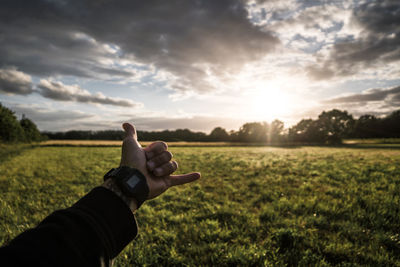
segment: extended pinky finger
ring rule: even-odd
[[[174,186],[192,182],[200,178],[201,176],[201,174],[197,172],[192,173],[179,175],[172,175],[168,177],[171,186]]]

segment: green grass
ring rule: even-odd
[[[23,144],[13,143],[9,144],[1,143],[0,141],[0,162],[2,162],[9,158],[19,154],[26,149],[29,149],[33,147],[33,145],[29,144]]]
[[[400,266],[400,149],[369,149],[316,147],[290,148],[249,147],[176,147],[170,149],[180,164],[180,172],[201,171],[202,179],[190,185],[170,189],[160,197],[144,204],[137,213],[140,235],[117,257],[116,266],[146,265],[161,266],[173,265],[182,266],[226,266],[230,265],[263,266],[316,266],[342,265]],[[4,244],[22,231],[34,226],[53,210],[69,206],[93,187],[100,184],[104,173],[119,163],[121,149],[113,147],[37,147],[16,153],[2,159],[0,166],[0,244]]]

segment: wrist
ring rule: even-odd
[[[137,169],[126,166],[121,166],[117,168],[113,168],[107,172],[104,176],[104,180],[112,180],[112,183],[105,183],[106,187],[108,187],[123,199],[127,203],[129,207],[134,206],[133,209],[138,209],[149,196],[149,189],[146,177]],[[133,201],[136,205],[132,205],[132,199],[135,199]]]
[[[136,199],[132,198],[134,197],[129,197],[124,194],[118,186],[113,179],[107,179],[102,185],[102,187],[104,187],[113,192],[122,199],[125,204],[129,207],[132,212],[135,212],[137,209],[138,205]]]

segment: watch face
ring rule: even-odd
[[[130,177],[126,182],[129,187],[133,189],[140,181],[140,178],[136,175],[134,175]]]

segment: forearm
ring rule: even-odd
[[[109,266],[111,259],[115,258],[120,252],[137,234],[137,227],[133,214],[126,204],[114,193],[102,187],[97,187],[70,208],[54,212],[46,218],[36,227],[23,233],[10,242],[7,246],[0,248],[0,259],[6,266],[36,265],[37,262],[40,266]]]

